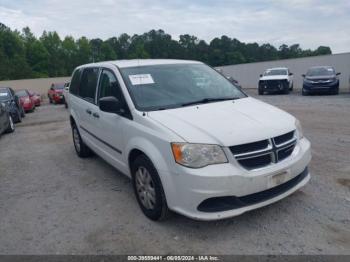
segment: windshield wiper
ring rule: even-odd
[[[224,98],[206,98],[194,101],[181,104],[182,107],[187,106],[198,104],[202,104],[214,102],[223,101],[239,99],[239,97],[228,97]]]

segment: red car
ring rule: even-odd
[[[29,91],[30,96],[33,100],[35,104],[36,107],[41,105],[41,95],[35,92]]]
[[[64,86],[65,83],[53,83],[48,91],[48,96],[50,103],[55,103],[53,104],[62,103],[64,102],[64,98],[63,94]]]
[[[20,90],[16,92],[16,94],[19,98],[20,103],[24,109],[25,112],[30,112],[34,111],[35,107],[35,103],[33,98],[30,95],[29,91],[27,90]]]

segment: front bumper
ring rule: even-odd
[[[51,98],[57,103],[63,103],[64,101],[64,96],[62,95],[55,95]]]
[[[171,179],[171,188],[167,182],[165,188],[168,205],[170,209],[191,218],[198,220],[213,220],[222,219],[239,215],[248,211],[268,205],[277,201],[291,194],[306,184],[309,180],[310,176],[307,170],[307,166],[311,159],[310,144],[308,140],[303,137],[298,143],[290,157],[280,162],[261,169],[247,171],[242,168],[236,163],[231,163],[235,160],[230,159],[230,163],[225,164],[208,166],[201,169],[191,169],[179,167],[183,172],[169,174],[168,178]],[[218,198],[222,200],[224,198],[244,200],[245,204],[227,206],[223,209],[215,206],[215,201],[211,203],[210,209],[203,208],[203,203],[207,203]],[[285,174],[285,180],[280,184],[275,184],[271,182],[273,177],[281,173]],[[289,185],[278,189],[278,186],[289,183]],[[268,198],[265,193],[270,191]]]
[[[286,80],[260,80],[259,83],[259,89],[268,92],[283,92],[289,90],[289,82]]]
[[[25,103],[22,105],[24,110],[27,112],[33,110],[34,106],[35,108],[34,104],[30,103]]]
[[[339,90],[339,82],[337,81],[328,83],[318,84],[314,83],[314,84],[309,83],[304,81],[303,86],[304,91],[305,91],[308,93],[320,93],[325,92],[336,91],[338,88]]]

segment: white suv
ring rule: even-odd
[[[222,75],[201,62],[177,60],[127,60],[96,63],[80,66],[73,73],[69,91],[69,106],[74,146],[79,157],[88,157],[93,151],[123,173],[131,178],[138,203],[146,216],[154,220],[163,219],[170,210],[198,220],[210,220],[231,217],[275,202],[289,195],[306,184],[310,178],[307,166],[311,158],[309,141],[303,135],[299,122],[291,115],[279,109],[247,96]]]
[[[272,68],[268,69],[262,74],[260,76],[258,87],[258,89],[259,95],[263,95],[266,92],[277,92],[287,94],[291,91],[293,90],[293,73],[291,73],[289,69],[284,67],[281,67],[277,68]]]

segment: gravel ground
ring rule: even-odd
[[[63,106],[44,105],[26,117],[13,134],[3,135],[0,139],[0,254],[7,254],[350,254],[350,95],[305,97],[295,94],[258,97],[263,100],[286,110],[300,119],[304,128],[305,136],[309,138],[312,144],[313,158],[310,165],[312,179],[308,185],[289,197],[272,205],[224,221],[204,222],[194,221],[175,214],[167,221],[159,223],[150,221],[143,216],[134,197],[130,181],[97,156],[84,160],[78,158],[75,153],[72,142],[67,112]],[[249,91],[254,97],[256,91]]]

